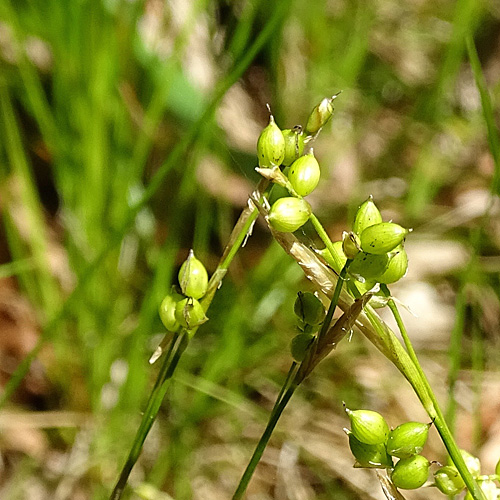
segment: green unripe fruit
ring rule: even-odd
[[[312,149],[308,154],[302,156],[296,160],[290,165],[290,169],[288,174],[288,178],[295,191],[301,196],[306,196],[312,192],[317,186],[320,179],[320,167],[318,162],[314,156]]]
[[[391,480],[396,487],[402,489],[416,489],[422,486],[427,480],[430,466],[430,462],[426,458],[421,455],[416,455],[409,458],[403,458],[397,463],[391,475]]]
[[[300,362],[304,360],[308,350],[312,343],[315,338],[313,334],[309,333],[301,333],[296,336],[292,339],[291,346],[291,354],[295,361]]]
[[[373,201],[373,197],[371,195],[367,200],[360,205],[356,213],[353,225],[353,231],[358,234],[362,233],[364,229],[371,226],[382,222],[382,217],[378,209]]]
[[[294,311],[296,316],[304,323],[310,325],[319,325],[323,320],[325,316],[325,311],[322,302],[317,296],[310,292],[301,292],[300,290],[294,304]]]
[[[354,467],[371,468],[393,468],[392,458],[387,453],[384,444],[382,443],[371,445],[363,443],[356,438],[352,432],[348,432],[349,444],[352,453],[356,460]]]
[[[400,458],[407,458],[413,455],[419,454],[422,450],[428,437],[429,428],[431,424],[424,424],[417,422],[407,422],[390,431],[387,443],[387,452],[391,455]]]
[[[337,241],[333,243],[333,254],[326,248],[317,251],[318,254],[329,264],[331,268],[339,274],[344,266],[347,260],[346,256],[343,252],[343,241]]]
[[[202,324],[208,320],[202,307],[198,300],[191,297],[187,297],[177,303],[175,310],[175,318],[181,326],[190,330]]]
[[[333,101],[336,96],[330,98],[324,98],[312,111],[308,119],[306,126],[306,133],[310,135],[316,134],[330,119],[333,113],[334,109],[333,105]]]
[[[279,166],[283,161],[285,154],[285,140],[281,131],[274,121],[274,118],[271,114],[268,126],[264,128],[259,137],[257,147],[259,166],[270,168],[274,166]]]
[[[396,252],[390,259],[387,267],[383,274],[378,278],[379,283],[389,284],[394,283],[398,281],[406,275],[408,268],[408,257],[403,247],[401,246],[396,248]]]
[[[351,423],[351,431],[358,440],[364,443],[373,445],[382,443],[385,444],[389,433],[389,427],[382,415],[374,411],[368,410],[356,410],[352,411],[347,408],[345,408]]]
[[[486,500],[497,500],[499,491],[494,481],[490,479],[485,479],[477,481],[480,488],[484,494]],[[469,491],[468,491],[463,500],[473,500],[473,498]]]
[[[342,249],[345,256],[350,259],[354,259],[360,251],[360,246],[359,237],[353,232],[348,232],[344,231],[342,237],[343,235],[342,245],[343,243]]]
[[[198,299],[202,298],[206,293],[208,286],[208,275],[203,263],[194,256],[193,250],[190,250],[188,257],[181,267],[178,274],[178,278],[181,289],[184,295]]]
[[[435,486],[444,494],[450,496],[454,496],[461,492],[465,488],[465,484],[458,471],[454,466],[444,466],[437,470],[434,474]]]
[[[159,312],[160,318],[163,324],[168,331],[174,332],[179,328],[179,324],[175,317],[175,312],[177,303],[184,298],[180,294],[172,293],[165,296],[159,308]]]
[[[390,260],[387,254],[379,255],[370,254],[363,252],[359,252],[353,260],[349,268],[350,274],[360,281],[378,280],[379,277],[383,275],[388,266]]]
[[[276,201],[271,208],[268,215],[268,220],[270,224],[275,230],[283,232],[294,232],[307,222],[311,214],[311,208],[308,202],[302,199],[293,197],[285,197]]]
[[[295,128],[293,129],[286,129],[282,131],[283,136],[285,141],[285,153],[283,161],[283,165],[288,166],[292,164],[296,159],[302,156],[304,150],[305,138],[300,126]]]
[[[389,222],[383,222],[368,227],[363,230],[360,236],[362,250],[367,253],[379,255],[387,253],[393,250],[402,243],[408,232],[408,230],[397,224]]]
[[[465,450],[461,449],[460,448],[460,452],[469,471],[474,478],[480,475],[481,471],[481,466],[479,458],[474,456]]]

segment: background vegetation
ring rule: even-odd
[[[472,34],[494,108],[500,93],[500,9],[494,0],[395,0],[239,1],[3,0],[0,4],[0,208],[3,222],[0,244],[0,373],[4,388],[0,417],[1,499],[105,499],[126,456],[158,368],[147,361],[164,334],[156,311],[191,246],[212,271],[255,182],[255,142],[267,119],[267,102],[282,129],[305,121],[310,110],[322,98],[344,90],[336,102],[336,114],[314,146],[323,170],[322,184],[310,199],[333,239],[338,239],[359,203],[372,193],[385,218],[415,229],[407,243],[411,272],[394,291],[419,317],[407,316],[409,329],[432,384],[456,429],[458,444],[479,455],[488,474],[500,456],[500,349],[500,225],[498,197],[498,134],[493,120],[488,130],[466,47],[466,36]],[[200,329],[182,360],[141,459],[132,474],[133,499],[230,499],[290,363],[288,344],[295,333],[292,306],[296,292],[307,287],[300,269],[273,243],[264,224],[257,224],[247,246],[241,251],[209,311],[210,321]],[[290,404],[249,489],[248,499],[382,498],[374,473],[354,469],[342,428],[348,423],[340,402],[381,411],[393,427],[408,419],[427,420],[409,387],[384,358],[355,334],[308,379]],[[434,430],[426,449],[428,458],[445,460],[444,451]],[[407,498],[426,498],[440,493],[426,489]]]

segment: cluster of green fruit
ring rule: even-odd
[[[409,231],[397,224],[390,222],[383,222],[381,214],[371,196],[359,206],[354,219],[352,232],[344,232],[342,240],[333,243],[333,253],[326,249],[317,251],[338,274],[346,263],[347,259],[353,260],[349,266],[349,272],[358,282],[358,289],[363,292],[372,288],[377,283],[389,284],[398,281],[406,274],[408,266],[408,259],[404,246],[404,240]]]
[[[300,126],[282,131],[276,124],[271,114],[269,125],[264,128],[258,140],[257,149],[259,164],[259,172],[275,183],[269,198],[271,205],[267,218],[268,222],[275,230],[283,232],[294,232],[304,225],[312,215],[311,205],[303,198],[314,191],[320,181],[320,167],[312,150],[303,155],[305,146],[329,119],[333,113],[332,98],[324,100],[312,111],[304,131]],[[352,232],[344,232],[343,239],[333,244],[333,253],[326,248],[318,252],[338,274],[349,259],[349,273],[361,283],[358,287],[362,292],[371,288],[377,283],[391,284],[397,281],[405,275],[408,265],[408,258],[403,246],[408,230],[393,222],[383,222],[380,212],[371,197],[357,209]]]
[[[166,295],[161,304],[159,310],[159,314],[162,322],[167,330],[174,332],[181,327],[191,331],[208,320],[205,314],[205,311],[199,301],[206,294],[208,287],[208,275],[203,263],[194,256],[193,250],[190,250],[189,254],[179,270],[178,277],[180,294],[177,287],[173,287],[172,291]]]
[[[345,408],[351,422],[351,429],[344,429],[348,436],[350,449],[356,460],[354,466],[362,468],[377,468],[389,470],[392,483],[399,489],[418,489],[427,482],[432,462],[420,454],[426,442],[431,423],[425,424],[417,422],[406,422],[391,430],[382,415],[374,411],[368,410],[352,410]],[[497,500],[500,491],[494,482],[500,480],[500,460],[496,468],[496,474],[488,476],[480,476],[480,460],[464,450],[460,450],[467,467],[472,475],[478,482],[488,500]],[[455,465],[440,466],[433,474],[434,482],[429,484],[448,496],[454,496],[465,489],[465,485]],[[471,500],[472,496],[468,492],[464,500]],[[395,465],[393,459],[399,459]]]
[[[320,166],[315,157],[312,149],[304,155],[304,146],[316,136],[333,114],[333,98],[325,98],[313,110],[310,115],[305,128],[297,126],[292,129],[280,130],[271,114],[269,123],[260,134],[257,144],[257,149],[260,171],[283,168],[280,185],[275,187],[270,195],[273,202],[268,215],[268,221],[275,230],[283,232],[294,232],[306,223],[311,214],[311,205],[302,198],[313,192],[320,180]]]

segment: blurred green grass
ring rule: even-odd
[[[497,118],[499,13],[493,5],[470,0],[406,3],[393,0],[329,2],[179,2],[99,0],[34,2],[6,0],[0,4],[0,144],[2,217],[2,293],[28,302],[45,343],[37,348],[46,386],[38,393],[25,382],[9,401],[7,409],[29,413],[33,417],[32,436],[44,442],[41,455],[5,440],[6,473],[1,485],[1,498],[106,498],[131,441],[156,370],[146,362],[163,333],[156,309],[191,246],[213,271],[238,213],[257,178],[254,172],[254,145],[269,102],[282,128],[302,122],[320,98],[342,90],[335,117],[314,146],[326,177],[312,204],[334,237],[339,236],[359,202],[372,192],[386,214],[414,227],[416,240],[449,239],[477,252],[472,273],[453,270],[427,279],[437,290],[447,290],[449,304],[459,296],[454,348],[448,354],[446,341],[427,350],[428,359],[438,360],[444,371],[453,365],[452,379],[470,379],[460,368],[473,368],[484,380],[496,377],[498,334],[500,229],[494,218],[460,217],[447,226],[438,221],[459,207],[464,193],[487,192],[498,177],[489,149]],[[306,286],[300,271],[259,224],[234,264],[210,311],[210,319],[190,345],[131,484],[150,483],[177,499],[229,497],[243,467],[289,363],[288,345],[294,330],[291,308],[296,291]],[[401,387],[393,381],[369,382],[369,373],[387,370],[355,335],[305,386],[276,437],[275,446],[300,437],[297,430],[328,416],[338,424],[342,400],[392,411],[394,425],[404,412],[404,403],[394,405]],[[296,471],[303,480],[292,492],[275,485],[276,454],[271,450],[252,488],[264,498],[364,498],[359,476],[307,451],[301,452]],[[466,36],[475,38],[493,102],[486,129],[479,97],[466,54]],[[85,426],[75,422],[72,429],[37,427],[37,411],[81,412],[88,417]],[[488,433],[479,398],[475,403],[476,451],[480,452]],[[32,348],[20,326],[17,362]],[[254,44],[265,29],[274,31],[263,46]],[[13,372],[5,346],[3,374]],[[469,237],[482,224],[478,244]],[[206,179],[213,175],[223,180],[216,187]],[[337,453],[345,453],[346,443],[339,441]],[[467,413],[460,404],[449,413]],[[51,469],[49,459],[65,464]],[[42,492],[33,497],[30,486]]]

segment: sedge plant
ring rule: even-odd
[[[281,415],[300,384],[355,326],[394,364],[410,383],[437,430],[448,452],[452,465],[473,499],[484,500],[487,496],[468,467],[448,427],[433,391],[421,367],[394,299],[388,287],[405,276],[409,262],[403,245],[410,230],[392,222],[384,222],[371,196],[359,207],[351,231],[344,232],[342,241],[332,242],[305,197],[315,189],[319,181],[320,167],[311,149],[288,166],[284,163],[286,134],[279,135],[273,117],[261,135],[257,147],[259,162],[258,172],[268,181],[274,184],[269,196],[251,198],[254,204],[266,221],[274,238],[298,263],[316,287],[329,301],[328,310],[321,321],[317,321],[317,307],[312,299],[304,300],[305,295],[299,296],[295,309],[299,316],[301,332],[292,343],[293,361],[270,415],[269,420],[232,498],[237,500],[242,498]],[[426,483],[431,463],[418,453],[412,453],[393,466],[392,460],[384,463],[384,468],[390,469],[390,475],[381,479],[384,492],[395,491],[401,496],[397,489],[415,489]],[[326,99],[314,109],[303,132],[301,127],[295,127],[295,151],[315,137],[333,113],[332,99]],[[293,234],[309,220],[326,248],[315,252],[308,248]],[[393,314],[403,339],[403,344],[376,313],[375,307],[388,307]],[[388,426],[384,437],[375,443],[365,438],[365,444],[381,446],[387,453]],[[344,313],[336,320],[332,319],[338,306]]]

